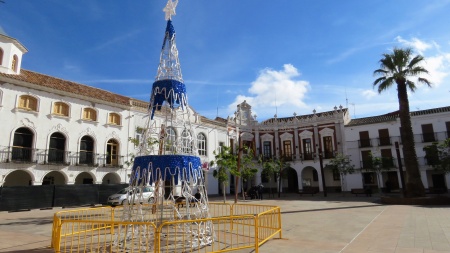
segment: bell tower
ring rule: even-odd
[[[9,74],[16,74],[16,75],[20,74],[21,65],[22,61],[22,56],[29,51],[17,40],[7,35],[4,30],[0,26],[0,73]]]

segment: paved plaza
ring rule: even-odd
[[[283,230],[282,239],[271,239],[259,249],[261,253],[286,253],[290,252],[331,253],[339,252],[348,253],[420,253],[450,252],[450,206],[416,206],[384,205],[378,204],[378,196],[366,197],[337,194],[324,197],[320,194],[313,196],[302,196],[292,194],[273,199],[260,201],[252,200],[245,202],[261,204],[276,205],[281,206]],[[61,208],[56,208],[49,210],[36,210],[20,212],[0,212],[0,252],[41,253],[54,252],[50,248],[52,217],[55,212],[65,210]],[[216,201],[221,199],[211,198],[210,201]]]

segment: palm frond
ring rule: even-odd
[[[418,80],[418,82],[423,83],[430,87],[431,87],[432,84],[428,79],[419,77]]]
[[[406,80],[406,84],[409,89],[413,92],[415,92],[416,88],[417,88],[414,82],[410,81],[411,80]]]

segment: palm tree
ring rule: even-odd
[[[382,76],[374,81],[373,86],[378,86],[379,93],[391,87],[395,82],[397,85],[397,92],[399,104],[399,114],[401,126],[401,138],[403,146],[403,150],[406,174],[406,197],[416,197],[425,195],[425,190],[421,178],[415,148],[411,122],[407,88],[414,92],[417,87],[415,83],[407,78],[429,73],[426,69],[420,65],[425,58],[419,55],[413,57],[411,48],[402,49],[400,48],[394,48],[392,54],[383,54],[383,57],[380,61],[380,68],[374,71],[374,76]],[[423,83],[431,87],[431,83],[427,79],[419,77],[417,82]]]

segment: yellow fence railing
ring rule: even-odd
[[[147,216],[147,222],[138,222],[120,221],[122,207],[107,207],[80,209],[59,212],[54,215],[52,237],[52,247],[56,253],[69,252],[147,252],[227,252],[245,249],[251,249],[259,253],[259,247],[270,239],[278,235],[280,239],[282,235],[281,226],[281,212],[279,207],[275,206],[217,203],[209,203],[209,211],[212,218],[200,219],[164,221],[159,223]]]

